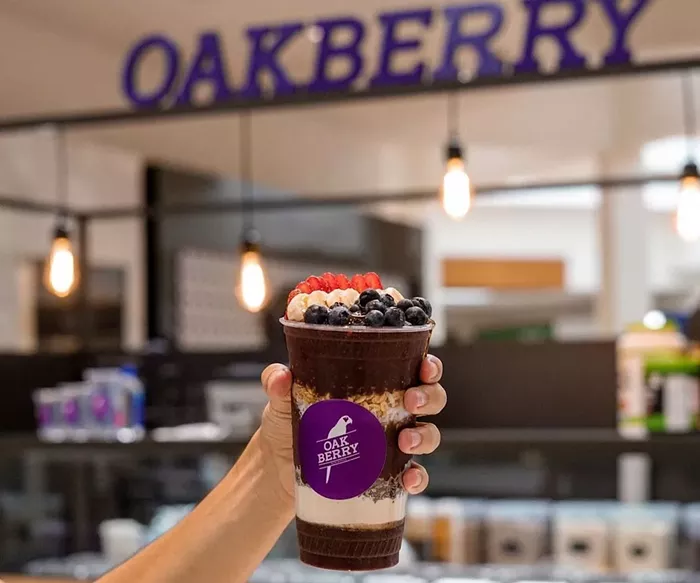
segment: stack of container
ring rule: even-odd
[[[596,501],[564,502],[555,505],[552,528],[553,544],[553,557],[556,564],[571,567],[580,568],[593,573],[605,572],[612,566],[611,547],[613,510],[616,504]]]
[[[550,505],[547,501],[535,500],[513,500],[494,502],[489,504],[485,514],[486,556],[488,562],[500,564],[534,564],[540,561],[548,552],[548,529]]]
[[[145,434],[144,422],[145,390],[134,366],[124,366],[119,368],[106,368],[86,369],[83,382],[61,384],[54,388],[39,389],[33,394],[39,437],[44,440],[56,442],[61,441],[83,441],[92,440],[132,442],[143,438]]]
[[[619,505],[614,511],[613,540],[613,552],[617,571],[627,573],[671,569],[676,563],[677,534],[679,515],[679,505],[672,503],[649,503],[642,505]]]

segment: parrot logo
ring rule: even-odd
[[[348,415],[343,415],[337,422],[329,431],[327,436],[327,440],[333,440],[340,437],[345,436],[348,432],[348,425],[352,424],[352,420]],[[332,466],[328,466],[326,469],[326,477],[325,481],[327,485],[330,478]]]

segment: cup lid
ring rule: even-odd
[[[316,330],[328,332],[341,332],[364,333],[383,334],[419,332],[425,332],[434,329],[434,323],[432,322],[422,326],[413,326],[408,324],[400,328],[388,327],[375,328],[364,326],[335,326],[315,324],[309,324],[302,322],[291,321],[281,317],[279,320],[282,325],[289,328],[304,330]]]

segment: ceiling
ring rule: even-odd
[[[242,3],[219,0],[60,0],[0,0],[0,53],[17,57],[0,61],[3,90],[0,100],[0,117],[120,107],[126,107],[119,90],[119,75],[125,53],[141,36],[158,30],[176,39],[184,51],[192,52],[198,34],[206,30],[220,30],[234,76],[240,76],[246,54],[243,31],[248,25],[300,19],[307,23],[322,15],[353,14],[369,21],[381,10],[425,6],[417,0],[357,0],[351,7],[336,0],[306,0]],[[600,158],[615,150],[638,151],[643,143],[682,131],[681,119],[675,104],[679,104],[679,81],[672,76],[540,85],[460,94],[460,130],[469,147],[469,160],[475,182],[488,183],[556,178],[585,178],[600,173]],[[307,195],[432,188],[440,174],[446,132],[446,104],[444,96],[424,96],[392,100],[264,112],[254,116],[255,180],[279,190],[301,192]],[[140,152],[149,159],[237,176],[238,125],[234,116],[216,116],[82,129],[73,132],[81,139],[111,143]],[[647,16],[632,33],[631,42],[639,59],[700,53],[695,27],[700,11],[698,0],[673,0],[680,12],[668,12],[668,1],[652,0]],[[524,17],[521,0],[500,0],[507,9],[507,28],[498,40],[498,53],[513,58],[523,41]],[[611,40],[596,2],[575,41],[598,48],[597,59]],[[315,46],[309,38],[287,54],[288,69],[301,78],[308,72]],[[426,42],[426,53],[438,57],[439,26]],[[556,58],[556,51],[546,41],[538,52],[547,63]],[[367,55],[376,55],[377,32],[370,33]],[[145,74],[158,77],[157,63],[151,63]]]

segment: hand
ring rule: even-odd
[[[261,376],[262,385],[270,400],[262,415],[261,436],[267,454],[274,463],[280,482],[281,492],[291,500],[294,496],[294,475],[290,400],[292,377],[290,370],[282,364],[272,364],[265,369]],[[432,415],[439,413],[445,406],[447,398],[444,388],[439,384],[442,374],[442,362],[430,354],[422,363],[420,377],[424,385],[407,389],[404,399],[404,407],[411,413],[417,416]],[[415,428],[405,429],[399,434],[399,447],[405,454],[420,455],[432,453],[440,444],[440,432],[433,423],[418,423]],[[413,461],[411,465],[404,473],[402,478],[404,486],[409,493],[418,494],[428,486],[428,475],[425,469]]]

